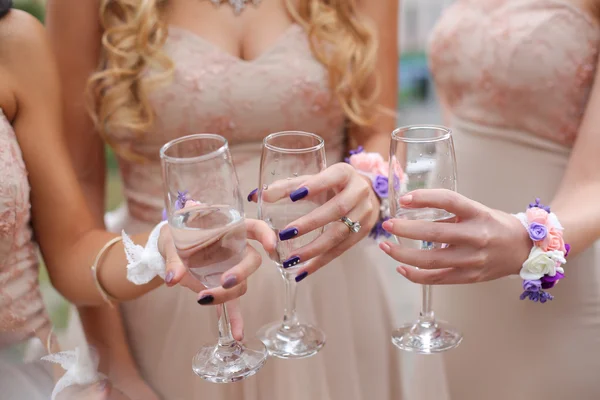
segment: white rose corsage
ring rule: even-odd
[[[534,203],[530,204],[526,212],[515,214],[527,231],[533,243],[529,256],[522,266],[520,276],[523,280],[523,292],[520,297],[521,300],[528,299],[535,302],[544,303],[554,297],[545,290],[553,288],[559,280],[564,278],[565,274],[563,266],[566,262],[566,258],[571,247],[563,241],[563,228],[555,214],[551,212],[549,207],[541,205],[539,198]]]

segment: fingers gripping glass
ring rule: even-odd
[[[222,274],[243,260],[246,245],[246,234],[242,198],[238,185],[238,180],[226,139],[218,135],[198,134],[177,139],[166,144],[161,150],[165,196],[169,224],[174,242],[179,256],[192,275],[208,288],[220,287]],[[225,383],[238,381],[255,374],[265,363],[268,353],[264,345],[256,339],[243,344],[233,338],[229,319],[225,305],[221,305],[218,327],[219,335],[218,344],[203,346],[193,359],[193,371],[202,378],[210,382]]]
[[[455,221],[455,215],[440,209],[425,209],[403,208],[400,203],[400,198],[408,192],[418,189],[447,189],[455,191],[457,181],[454,148],[450,130],[446,128],[433,126],[410,126],[396,129],[392,134],[390,153],[390,171],[389,182],[394,182],[389,188],[390,210],[393,218],[402,219],[436,221],[441,223]],[[422,309],[418,321],[403,326],[393,332],[392,341],[399,349],[425,354],[441,352],[451,349],[459,345],[463,336],[451,326],[444,322],[436,320],[432,308],[432,286],[423,285]],[[445,244],[428,242],[408,243],[404,239],[398,238],[403,244],[415,244],[425,250],[443,248]]]
[[[313,133],[297,132],[282,132],[269,135],[263,140],[258,198],[259,218],[266,222],[280,238],[280,233],[285,237],[284,230],[293,236],[286,240],[278,240],[274,261],[278,266],[285,283],[285,301],[283,321],[278,321],[264,326],[257,334],[267,347],[271,355],[281,358],[302,358],[314,355],[322,348],[325,342],[325,334],[319,329],[313,326],[300,323],[296,311],[296,294],[298,271],[305,264],[296,256],[295,251],[311,242],[322,234],[323,228],[316,229],[295,238],[289,224],[327,202],[326,194],[310,196],[294,203],[290,198],[290,193],[302,186],[303,182],[327,168],[323,139]]]

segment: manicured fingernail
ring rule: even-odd
[[[254,195],[258,192],[258,188],[257,188],[253,190],[248,194],[247,199],[248,202],[252,202],[252,199]]]
[[[226,278],[222,286],[225,289],[229,289],[237,285],[237,278],[233,275],[231,275]]]
[[[204,295],[197,300],[198,304],[203,305],[207,305],[211,304],[214,300],[214,296],[209,294],[205,295]]]
[[[296,256],[294,256],[284,261],[283,264],[283,268],[289,268],[296,265],[300,262],[300,257]]]
[[[413,195],[409,194],[404,196],[403,195],[400,199],[400,201],[402,204],[406,204],[406,205],[411,203],[413,199]]]
[[[174,277],[174,275],[173,271],[169,271],[165,277],[165,283],[170,284]]]
[[[295,281],[298,282],[302,281],[302,280],[308,276],[308,272],[305,271],[296,276]]]
[[[294,202],[299,200],[307,196],[308,194],[308,188],[304,187],[302,187],[294,191],[290,194],[290,199]]]
[[[384,242],[381,242],[379,246],[385,253],[389,254],[391,250],[391,248],[388,243]]]
[[[295,227],[290,227],[279,232],[279,236],[280,240],[284,241],[287,240],[294,238],[298,233],[298,229]]]
[[[389,232],[390,231],[393,229],[393,224],[390,220],[383,222],[382,225],[383,229]]]

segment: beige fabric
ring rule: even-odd
[[[546,203],[551,201],[565,170],[587,100],[596,67],[600,30],[591,18],[567,2],[550,0],[460,0],[445,13],[434,32],[431,43],[431,64],[440,95],[449,106],[454,117],[450,124],[454,131],[460,192],[489,206],[511,212],[520,212],[538,196]],[[546,304],[518,301],[522,283],[517,276],[481,284],[435,288],[435,307],[440,317],[452,323],[464,333],[464,340],[460,347],[444,355],[451,398],[458,400],[522,400],[536,398],[551,400],[577,399],[591,400],[600,398],[598,372],[600,366],[600,248],[596,244],[577,257],[570,258],[566,268],[567,277],[551,291],[556,300]]]
[[[0,201],[0,398],[12,400],[48,400],[54,384],[51,364],[40,361],[40,357],[47,354],[42,343],[46,341],[51,331],[50,321],[42,297],[38,281],[38,257],[30,225],[30,189],[26,169],[15,133],[10,123],[0,108]]]
[[[201,345],[216,341],[216,313],[214,307],[202,307],[196,303],[196,295],[182,288],[162,288],[122,307],[130,344],[143,375],[165,400],[209,399],[214,400],[363,400],[369,398],[380,400],[401,400],[400,385],[399,353],[391,344],[392,314],[379,270],[393,271],[395,263],[382,253],[371,240],[366,241],[299,286],[298,310],[302,320],[320,326],[327,333],[328,343],[317,356],[303,360],[269,360],[263,370],[253,378],[236,384],[217,385],[204,382],[192,373],[191,359]],[[149,229],[160,220],[163,201],[161,170],[158,154],[160,146],[171,139],[194,133],[218,133],[229,139],[243,194],[257,187],[261,141],[268,133],[285,130],[302,130],[316,133],[325,138],[329,164],[342,160],[344,117],[328,90],[326,71],[312,56],[305,33],[301,27],[293,24],[271,49],[254,61],[243,61],[226,53],[198,36],[180,28],[170,27],[166,50],[176,63],[174,82],[152,94],[157,116],[156,127],[141,138],[132,139],[124,135],[114,135],[117,142],[144,156],[148,162],[138,164],[122,159],[120,165],[128,207],[108,218],[114,230],[124,227],[131,234]],[[248,293],[242,299],[246,336],[252,336],[262,325],[283,318],[283,282],[274,264],[265,256],[265,263],[250,280]],[[256,205],[250,203],[246,208],[246,216],[256,217]]]

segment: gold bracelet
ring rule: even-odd
[[[117,302],[118,300],[111,296],[105,289],[100,282],[98,278],[98,272],[99,264],[103,256],[108,249],[112,246],[123,239],[121,236],[117,236],[106,243],[103,247],[98,253],[95,260],[93,265],[91,267],[92,275],[97,289],[100,293],[104,301],[112,307],[114,307],[114,302]]]

